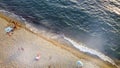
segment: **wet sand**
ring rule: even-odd
[[[8,20],[1,18],[0,19],[0,68],[77,68],[76,61],[81,60],[84,64],[83,68],[117,68],[115,67],[109,63],[103,61],[97,58],[90,56],[66,46],[65,44],[61,44],[58,42],[52,39],[50,39],[45,36],[39,34],[39,35],[34,33],[25,27],[20,27],[14,31],[13,35],[10,36],[6,35],[5,31],[4,30],[10,22]],[[40,54],[40,58],[41,57],[39,61],[36,61],[35,58],[37,54]],[[22,47],[25,50],[21,50]]]

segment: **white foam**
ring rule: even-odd
[[[112,59],[102,53],[87,47],[82,44],[79,44],[73,40],[64,36],[64,39],[68,41],[75,47],[80,50],[80,51],[89,53],[97,56],[101,59],[110,63],[114,65],[116,65]]]

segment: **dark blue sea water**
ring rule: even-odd
[[[85,44],[89,47],[97,50],[111,57],[111,58],[115,58],[120,59],[120,16],[118,13],[114,12],[109,9],[105,8],[105,7],[110,5],[116,7],[120,10],[120,2],[119,0],[113,1],[95,0],[0,0],[0,8],[14,13],[25,18],[25,19],[38,27],[42,27],[41,26],[54,32],[59,34],[62,33],[70,37],[79,42],[81,42]]]

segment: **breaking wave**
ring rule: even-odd
[[[89,48],[81,44],[79,44],[73,40],[64,36],[64,39],[68,41],[75,47],[80,50],[80,51],[89,53],[97,56],[103,60],[108,62],[114,65],[116,65],[112,59],[105,55],[100,52],[97,51]]]

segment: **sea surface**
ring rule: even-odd
[[[73,39],[78,42],[84,43],[87,47],[94,49],[101,52],[110,57],[114,59],[119,59],[120,61],[120,0],[0,0],[0,9],[4,9],[5,10],[16,14],[17,15],[21,16],[25,19],[31,24],[32,24],[38,28],[43,27],[55,33],[59,34],[63,34],[68,37]]]

